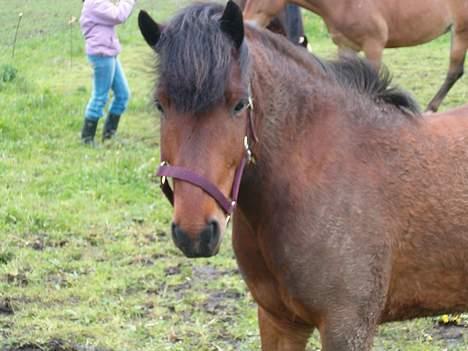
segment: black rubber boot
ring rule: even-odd
[[[96,120],[85,119],[81,133],[81,139],[84,144],[94,144],[94,139],[96,132],[98,121]]]
[[[103,141],[111,139],[115,134],[118,128],[118,125],[120,120],[120,116],[109,113],[104,124],[102,137]]]

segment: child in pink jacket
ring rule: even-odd
[[[111,0],[83,0],[83,6],[80,19],[80,27],[86,42],[86,51],[89,61],[93,68],[94,74],[93,91],[85,112],[85,117],[80,139],[87,144],[93,144],[99,119],[104,115],[104,109],[109,97],[110,89],[114,96],[103,129],[103,140],[112,138],[117,130],[121,115],[126,110],[130,94],[127,81],[118,58],[121,48],[115,29],[117,25],[125,22],[132,12],[137,0],[121,0],[114,4]]]

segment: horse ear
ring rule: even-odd
[[[233,40],[235,45],[238,50],[243,42],[244,36],[244,28],[243,21],[242,12],[238,5],[233,1],[229,0],[226,6],[222,16],[219,21],[220,22],[221,30],[226,34]]]
[[[154,48],[160,38],[161,34],[161,26],[157,24],[147,12],[141,9],[138,16],[138,24],[141,32],[145,40],[150,47]]]

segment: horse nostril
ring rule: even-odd
[[[177,247],[183,251],[188,257],[193,257],[193,241],[187,233],[180,227],[176,224],[172,223],[171,227],[172,235],[173,240]]]
[[[216,242],[219,238],[220,234],[220,229],[219,222],[215,220],[211,220],[209,223],[209,226],[211,226],[212,235],[212,239],[213,241],[216,240]]]
[[[211,220],[207,225],[200,235],[201,242],[205,247],[210,248],[214,247],[217,245],[219,238],[220,234],[220,230],[219,223],[215,220]]]
[[[177,225],[173,222],[172,221],[171,227],[171,231],[173,239],[176,240],[177,238]]]

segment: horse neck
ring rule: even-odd
[[[272,34],[266,32],[264,37],[256,32],[249,34],[249,49],[252,61],[251,73],[251,80],[254,102],[254,111],[258,132],[267,144],[271,142],[277,143],[283,139],[280,134],[284,134],[288,129],[298,127],[297,110],[307,107],[316,93],[312,95],[314,88],[311,83],[317,78],[323,79],[325,75],[320,61],[314,59],[307,51],[292,44],[285,40],[280,40]],[[307,83],[307,87],[302,86],[301,82]],[[262,38],[266,42],[261,42]]]
[[[345,129],[334,126],[341,123],[334,112],[340,105],[341,93],[328,80],[319,63],[303,50],[308,57],[303,57],[300,50],[296,55],[290,51],[277,50],[270,47],[256,46],[252,45],[250,49],[252,60],[252,87],[254,102],[253,117],[258,141],[253,147],[256,163],[249,166],[244,174],[239,205],[247,217],[254,221],[259,212],[271,213],[271,194],[280,189],[293,178],[298,159],[303,158],[305,162],[320,164],[315,157],[321,157],[319,150],[323,150],[323,138],[319,138],[320,133],[333,133]],[[314,155],[302,156],[305,148],[318,150]],[[297,49],[288,43],[283,43],[290,49]]]
[[[270,33],[265,33],[267,38],[263,43],[255,40],[259,45],[249,45],[252,61],[252,75],[251,80],[254,102],[254,115],[257,133],[262,141],[258,145],[258,151],[264,153],[268,157],[282,149],[287,149],[297,142],[299,137],[303,137],[314,128],[319,127],[324,118],[333,118],[336,114],[331,112],[341,109],[346,109],[349,100],[344,91],[326,71],[324,63],[303,49]],[[250,38],[252,43],[256,38]]]
[[[330,64],[324,63],[305,51],[271,34],[252,30],[247,31],[251,56],[251,82],[254,101],[253,113],[256,133],[259,140],[252,148],[257,162],[246,169],[241,189],[239,207],[251,221],[274,216],[278,203],[290,200],[298,204],[305,187],[310,194],[313,186],[326,169],[335,169],[337,163],[349,165],[366,160],[366,150],[371,150],[383,158],[389,145],[398,145],[402,130],[420,135],[414,119],[405,115],[398,107],[384,101],[376,103],[375,88],[371,80],[369,91],[359,91],[353,81],[340,80]],[[367,79],[364,67],[356,66],[357,79]],[[381,144],[386,147],[376,148],[373,144]]]

